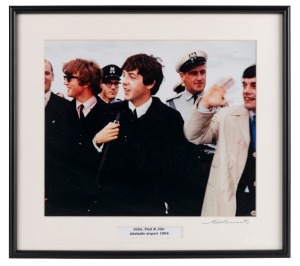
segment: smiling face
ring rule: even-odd
[[[125,100],[130,101],[131,101],[134,106],[136,107],[140,106],[148,101],[148,100],[151,96],[151,90],[154,84],[148,85],[144,85],[143,80],[143,76],[139,74],[137,69],[132,71],[128,71],[124,70],[123,75],[124,78],[122,83],[124,90],[125,96]]]
[[[256,108],[256,77],[252,77],[254,78],[244,78],[243,81],[243,88],[244,88],[243,92],[244,104],[245,108],[254,112],[255,114]]]
[[[186,90],[192,94],[197,94],[201,93],[204,89],[206,84],[206,64],[193,68],[186,72],[180,72],[180,75],[181,79],[185,86]]]
[[[70,76],[65,76],[69,78],[64,78],[64,85],[66,86],[67,90],[67,95],[70,97],[74,98],[82,103],[89,99],[92,95],[92,94],[91,90],[88,85],[80,85],[78,78],[78,75],[74,74]]]
[[[102,79],[102,72],[99,66],[96,62],[84,59],[78,58],[68,62],[64,64],[62,69],[64,74],[64,84],[68,90],[68,96],[75,98],[82,103],[90,99],[91,97],[100,93],[100,83]]]

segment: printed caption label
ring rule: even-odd
[[[157,227],[152,227],[148,226],[150,227],[119,227],[118,230],[118,235],[123,238],[174,238],[182,238],[182,227],[161,227],[155,226]]]

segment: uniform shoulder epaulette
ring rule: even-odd
[[[117,103],[122,102],[122,100],[118,98],[114,99],[110,104],[114,104]]]
[[[182,96],[183,92],[179,93],[171,97],[167,98],[166,102],[168,102],[174,99],[176,99]]]

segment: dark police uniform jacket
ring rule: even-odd
[[[104,148],[104,154],[107,148],[107,154],[100,173],[98,182],[99,188],[99,204],[96,213],[99,215],[123,215],[127,216],[134,215],[150,216],[173,215],[181,215],[186,211],[184,200],[185,197],[184,192],[185,183],[182,175],[181,160],[182,156],[185,156],[183,151],[185,140],[183,133],[183,120],[179,112],[162,103],[158,98],[153,97],[153,101],[145,114],[138,119],[134,118],[131,111],[128,106],[128,102],[115,103],[111,105],[110,113],[111,121],[113,121],[119,112],[120,130],[118,139],[112,142]]]
[[[190,204],[197,212],[200,216],[208,178],[209,176],[210,168],[214,152],[214,148],[210,146],[206,145],[195,145],[191,143],[188,143],[186,149],[185,166],[185,170],[186,176],[190,178],[187,182],[191,185],[189,186],[190,196]],[[194,104],[194,100],[192,94],[186,90],[168,99],[167,100],[167,104],[172,108],[180,112],[184,120],[187,120],[192,111]],[[203,94],[203,91],[196,96],[200,98]]]

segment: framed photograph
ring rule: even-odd
[[[10,15],[10,258],[259,258],[290,257],[290,6],[10,6]],[[218,118],[218,134],[207,141],[194,134],[200,119],[193,119],[200,114]],[[220,120],[235,109],[233,117],[246,117],[247,122],[241,129],[246,141],[242,140],[238,120]],[[222,102],[206,104],[211,91],[216,91]],[[59,98],[62,108],[57,102],[49,117],[47,109],[53,98]],[[107,131],[116,133],[116,139],[102,139]],[[257,128],[252,131],[253,119],[258,113]],[[127,110],[135,110],[136,117],[130,117]],[[231,133],[225,136],[226,128]],[[190,108],[184,101],[191,102]]]

